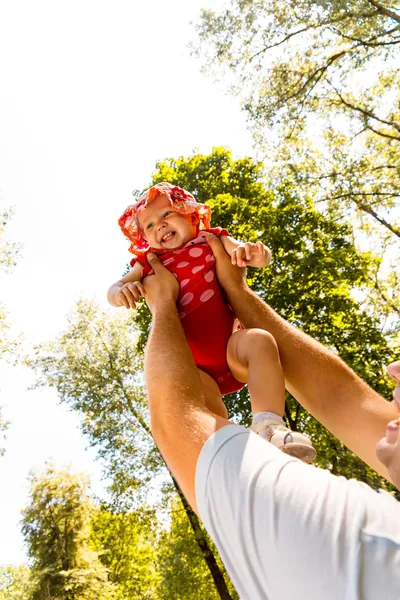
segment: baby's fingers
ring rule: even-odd
[[[248,242],[247,241],[244,245],[245,257],[246,261],[250,261],[252,257],[253,245],[252,243]]]
[[[140,282],[135,282],[135,285],[140,294],[140,296],[144,297],[146,294],[145,289],[142,283]]]
[[[239,246],[234,250],[233,251],[231,257],[231,261],[233,265],[236,265],[242,267],[242,266],[246,266],[245,258],[246,258],[245,248],[243,246]]]

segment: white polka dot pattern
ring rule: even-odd
[[[163,265],[166,266],[170,264],[176,260],[172,257],[169,258],[164,261],[163,260]]]
[[[204,278],[209,284],[214,278],[214,273],[212,271],[208,271],[208,272],[204,274]]]
[[[193,257],[198,257],[202,255],[203,254],[203,250],[200,248],[191,248],[189,251],[189,255]]]
[[[211,254],[206,257],[206,262],[210,262],[214,260],[214,258],[213,254]]]
[[[194,296],[193,293],[191,293],[189,292],[182,297],[180,302],[181,306],[184,306],[188,304],[192,301]]]
[[[188,279],[186,279],[182,281],[180,285],[181,289],[182,288],[188,284],[190,280]]]
[[[206,302],[213,297],[214,293],[215,293],[214,290],[210,289],[207,290],[201,294],[200,298],[201,302]]]
[[[189,265],[189,263],[187,262],[181,262],[175,267],[178,268],[183,268]]]
[[[202,270],[204,267],[204,265],[201,265],[197,266],[192,269],[192,273],[195,274]]]

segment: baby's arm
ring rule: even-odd
[[[264,267],[268,265],[271,259],[271,250],[260,241],[255,243],[247,242],[246,243],[240,242],[229,236],[221,236],[220,239],[225,250],[231,257],[232,264],[242,267]]]
[[[142,267],[139,262],[136,262],[132,269],[121,279],[112,285],[109,289],[107,295],[108,301],[114,306],[119,307],[124,306],[127,308],[135,308],[138,301],[139,301],[140,297],[145,295],[145,293],[141,280]]]

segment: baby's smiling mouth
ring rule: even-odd
[[[175,232],[173,231],[171,231],[167,233],[161,238],[161,242],[164,243],[169,241],[175,236]]]

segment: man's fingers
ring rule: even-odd
[[[151,252],[147,253],[147,258],[148,262],[151,266],[154,272],[155,273],[162,268],[165,268],[162,264],[161,262],[155,254]]]
[[[140,282],[136,282],[136,284],[135,284],[140,293],[140,295],[144,297],[146,294],[143,284]]]
[[[396,361],[388,365],[387,370],[388,374],[396,381],[400,382],[400,361]]]
[[[252,257],[252,243],[248,242],[246,242],[244,246],[245,257],[246,261],[250,261]]]

